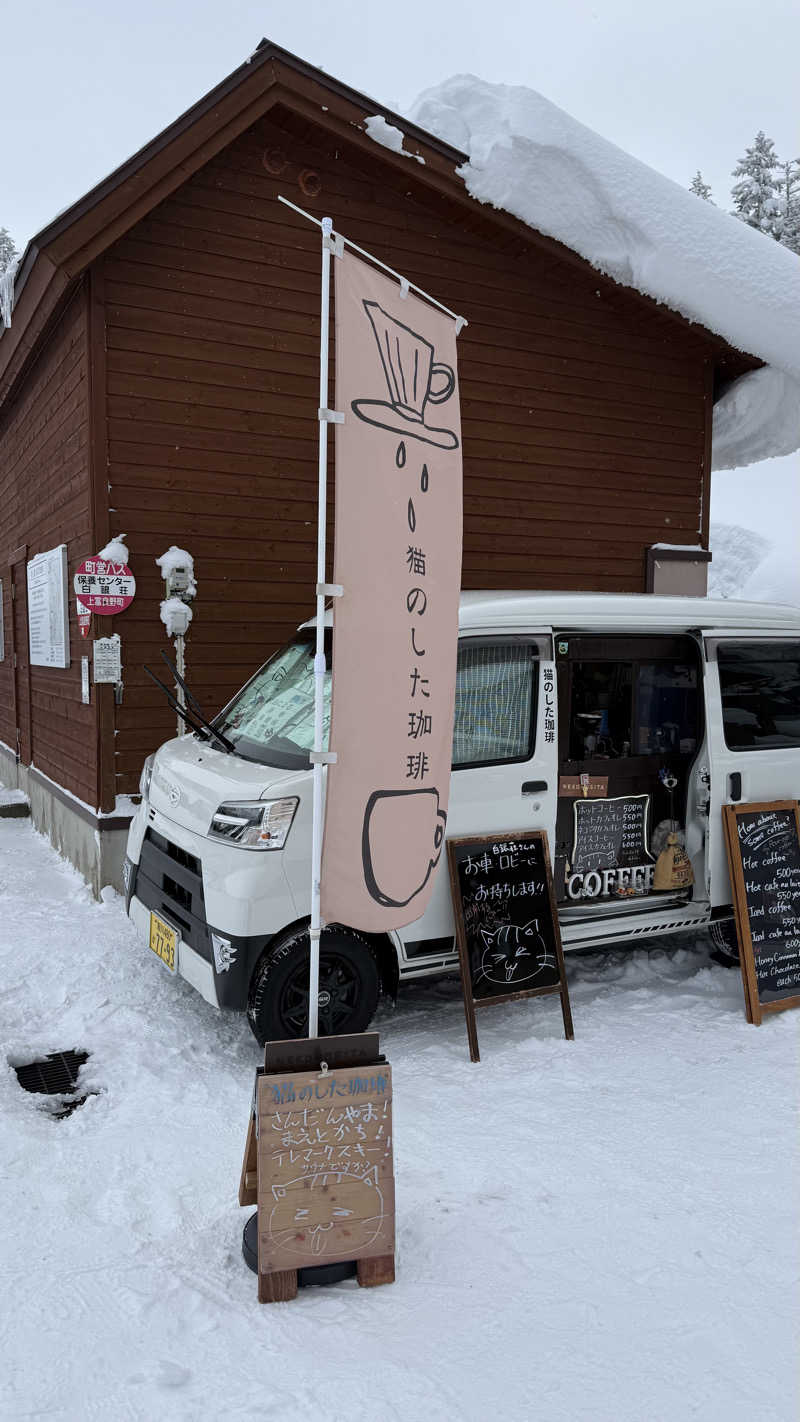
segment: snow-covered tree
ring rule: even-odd
[[[711,187],[703,179],[700,170],[698,169],[690,185],[690,191],[699,197],[707,201],[713,202],[711,195]]]
[[[782,223],[780,238],[781,242],[795,252],[800,254],[800,157],[779,164],[778,194],[781,207]]]
[[[763,131],[759,131],[753,143],[738,162],[732,176],[740,180],[732,187],[731,195],[734,205],[734,214],[750,225],[780,240],[783,223],[783,216],[778,192],[779,184],[779,160],[772,140],[767,138]]]
[[[14,283],[18,254],[8,231],[4,228],[0,228],[0,335],[4,328],[10,326],[14,300]]]
[[[0,226],[0,274],[6,269],[17,256],[17,252],[13,241],[6,228]]]

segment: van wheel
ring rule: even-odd
[[[380,993],[380,975],[375,957],[368,943],[352,930],[334,928],[323,930],[320,947],[318,1019],[320,1036],[362,1032],[374,1016]],[[310,940],[308,930],[303,929],[282,940],[261,957],[251,980],[247,1011],[250,1027],[260,1046],[267,1041],[304,1037],[308,1032]]]

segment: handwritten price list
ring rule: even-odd
[[[748,914],[760,998],[766,1002],[800,991],[800,843],[797,835],[795,815],[792,810],[768,810],[738,815],[736,825],[744,879]]]

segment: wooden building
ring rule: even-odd
[[[155,559],[174,543],[193,552],[199,588],[187,649],[188,679],[207,713],[213,713],[313,609],[318,385],[319,233],[276,200],[279,193],[323,217],[470,320],[459,339],[465,487],[464,587],[646,591],[649,548],[658,543],[708,546],[711,421],[715,388],[759,364],[712,333],[602,276],[574,252],[470,197],[456,171],[465,156],[384,109],[405,136],[404,154],[377,145],[364,128],[376,104],[265,41],[250,60],[32,241],[17,273],[13,318],[0,339],[0,558],[5,636],[0,672],[0,779],[29,791],[36,820],[97,885],[114,878],[128,819],[118,797],[135,794],[143,757],[174,732],[175,718],[142,670],[168,645],[158,616],[163,587]],[[71,586],[75,567],[117,533],[125,533],[138,586],[134,604],[121,616],[94,620],[93,635],[120,632],[125,676],[121,705],[110,687],[92,687],[88,705],[82,700],[81,661],[91,646],[80,638]],[[29,666],[26,566],[36,554],[65,543],[68,551],[70,665],[66,668]]]

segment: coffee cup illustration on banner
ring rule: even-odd
[[[399,434],[416,438],[444,449],[456,449],[459,442],[454,431],[429,424],[425,406],[444,404],[455,390],[455,372],[449,364],[434,361],[434,347],[430,342],[387,312],[376,301],[364,301],[363,306],[373,330],[389,392],[389,400],[359,399],[352,402],[353,412],[364,421]]]
[[[364,878],[370,897],[385,907],[403,907],[422,890],[439,861],[444,838],[447,815],[439,807],[439,794],[435,788],[425,789],[375,791],[369,798],[365,811],[362,836],[362,854]]]

